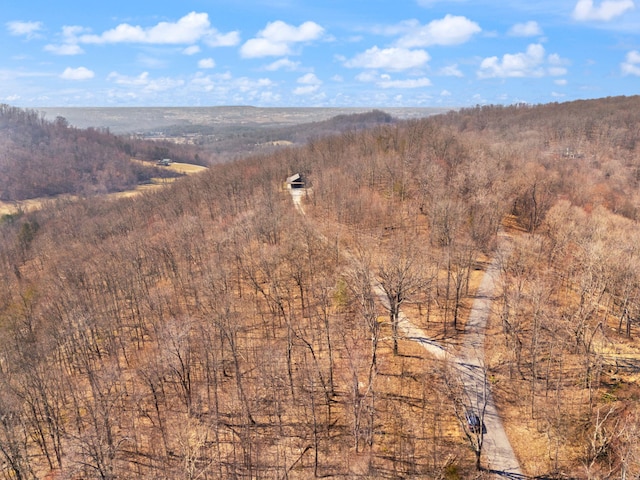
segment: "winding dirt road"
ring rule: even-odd
[[[399,329],[406,338],[420,343],[435,358],[448,361],[458,373],[462,382],[468,407],[478,412],[484,409],[483,422],[486,428],[483,439],[482,462],[484,467],[498,477],[516,479],[526,478],[521,472],[519,463],[504,429],[485,375],[484,352],[485,330],[500,273],[500,260],[508,254],[510,247],[507,236],[500,234],[498,252],[486,271],[476,294],[466,326],[462,345],[457,352],[445,348],[429,337],[421,329],[410,322],[406,315],[400,314]],[[377,287],[375,291],[383,305],[388,306],[388,301],[381,288]]]
[[[498,475],[510,478],[524,478],[521,472],[519,463],[510,443],[495,405],[485,373],[484,354],[484,348],[486,324],[491,312],[491,307],[496,288],[496,284],[500,276],[500,259],[505,257],[508,253],[510,247],[507,237],[501,234],[499,240],[499,247],[498,252],[485,273],[476,295],[465,329],[464,342],[453,362],[463,381],[466,396],[475,404],[485,406],[484,416],[483,420],[486,427],[482,452],[484,460],[483,464],[488,469]]]
[[[486,431],[483,438],[482,463],[485,468],[499,478],[522,479],[526,478],[521,472],[518,460],[512,448],[495,405],[485,373],[484,352],[485,330],[500,273],[500,259],[505,258],[511,247],[505,234],[500,234],[498,252],[486,271],[476,294],[466,326],[463,343],[457,352],[445,348],[427,336],[425,332],[410,321],[404,313],[400,312],[398,326],[400,331],[406,338],[420,343],[429,354],[440,360],[449,362],[459,374],[467,401],[475,411],[484,410],[482,418]],[[301,215],[306,215],[301,200],[306,192],[302,189],[289,189],[296,209]],[[372,286],[380,302],[388,309],[390,304],[381,286],[377,284]]]

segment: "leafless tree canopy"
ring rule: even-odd
[[[455,383],[426,352],[397,332],[400,309],[431,336],[453,350],[464,335],[466,317],[481,271],[494,256],[498,235],[509,235],[511,250],[501,261],[502,274],[487,340],[486,375],[527,474],[578,478],[637,478],[640,473],[639,351],[636,342],[640,312],[640,257],[637,244],[640,197],[640,97],[533,106],[477,107],[419,120],[391,121],[366,129],[345,127],[341,134],[314,138],[306,144],[211,167],[207,172],[181,179],[159,191],[124,199],[61,200],[38,211],[4,216],[0,222],[0,477],[8,479],[73,478],[466,478],[474,472],[482,436],[464,429]],[[105,132],[79,130],[3,106],[0,190],[8,200],[61,191],[43,184],[42,175],[75,183],[78,176],[119,179],[108,190],[130,185],[121,175],[136,175],[128,150],[153,151],[147,143],[124,146],[122,139]],[[282,183],[292,173],[301,173],[308,182],[301,216]],[[373,291],[380,286],[389,303],[383,305]],[[68,158],[72,164],[46,165],[53,158]]]

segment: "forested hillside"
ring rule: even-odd
[[[3,478],[199,478],[491,478],[490,465],[477,472],[467,426],[460,422],[454,373],[417,343],[398,335],[394,306],[453,354],[464,339],[467,315],[485,266],[495,258],[498,236],[507,243],[485,351],[486,374],[524,473],[545,478],[634,478],[640,475],[640,349],[636,341],[640,312],[639,197],[640,165],[640,97],[537,106],[483,107],[312,139],[308,144],[213,166],[206,172],[179,180],[159,191],[119,200],[92,198],[49,205],[39,211],[5,217],[0,225],[0,467]],[[283,181],[296,172],[308,182],[299,212]],[[394,293],[386,309],[372,286]]]
[[[131,189],[156,177],[168,176],[170,172],[130,160],[133,156],[143,160],[158,160],[169,156],[176,161],[187,161],[193,163],[196,158],[186,147],[163,143],[148,143],[116,137],[105,130],[71,128],[63,117],[59,117],[53,122],[47,121],[36,111],[27,111],[5,105],[0,105],[0,201],[14,201],[65,194],[94,195]]]
[[[256,152],[269,152],[279,148],[283,144],[292,144],[303,145],[312,139],[330,135],[336,135],[346,130],[355,131],[373,127],[382,124],[390,124],[395,120],[390,114],[377,110],[363,113],[340,114],[323,121],[308,121],[284,126],[280,125],[264,124],[264,117],[254,119],[248,116],[245,121],[233,123],[175,125],[162,128],[163,134],[170,138],[187,138],[205,152],[211,152],[218,161],[231,161]]]

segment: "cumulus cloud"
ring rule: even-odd
[[[197,72],[195,76],[190,80],[188,87],[190,91],[198,91],[211,92],[215,90],[215,89],[226,94],[230,89],[227,85],[233,78],[229,72],[219,73],[212,75],[206,75],[201,72]]]
[[[545,50],[543,46],[539,44],[530,44],[526,51],[514,54],[504,54],[501,60],[496,56],[485,58],[481,63],[477,74],[479,78],[541,77],[547,75],[552,75],[556,76],[565,74],[567,69],[563,66],[567,63],[556,54],[545,56]]]
[[[308,95],[317,92],[323,82],[313,73],[307,73],[297,79],[297,83],[302,84],[293,91],[294,95]]]
[[[433,45],[439,45],[443,46],[458,45],[467,42],[473,35],[483,31],[478,24],[462,16],[456,16],[448,14],[443,19],[435,20],[426,25],[421,25],[415,21],[405,22],[401,28],[407,29],[407,33],[396,42],[398,46],[404,48],[425,47]]]
[[[154,26],[145,28],[124,23],[99,35],[87,34],[81,35],[77,38],[77,42],[92,44],[127,43],[158,44],[192,44],[202,40],[210,46],[231,46],[239,44],[239,36],[238,32],[221,33],[211,26],[207,13],[201,13],[191,12],[175,22],[161,22]]]
[[[297,27],[288,24],[282,21],[276,21],[270,23],[253,38],[244,43],[240,50],[241,56],[245,58],[253,58],[269,56],[283,56],[293,54],[293,46],[296,44],[310,42],[321,38],[324,33],[324,28],[314,22],[310,21],[305,22]]]
[[[267,78],[254,79],[246,77],[234,78],[230,72],[225,72],[206,74],[200,70],[185,86],[182,92],[186,92],[190,95],[196,92],[204,92],[212,102],[224,103],[251,104],[260,103],[265,101],[274,102],[279,101],[280,96],[271,90],[275,86],[274,82]]]
[[[226,33],[221,33],[214,29],[211,29],[203,38],[204,43],[210,47],[229,47],[238,45],[240,42],[240,36],[239,32],[235,31],[230,32]]]
[[[584,21],[594,20],[599,21],[609,21],[621,15],[627,11],[633,9],[635,5],[633,0],[604,0],[599,6],[595,6],[593,0],[578,0],[573,11],[573,17],[575,20]]]
[[[77,80],[77,81],[90,79],[94,77],[96,73],[84,67],[73,68],[67,67],[60,76],[60,77],[66,80]]]
[[[183,49],[182,53],[186,55],[193,55],[199,53],[201,50],[199,46],[197,45],[192,45]]]
[[[567,70],[566,66],[568,62],[560,57],[558,54],[550,54],[547,59],[549,65],[547,69],[549,75],[554,76],[561,76],[566,74]]]
[[[629,75],[640,76],[640,51],[634,50],[627,53],[625,60],[621,65],[621,70],[623,75]]]
[[[214,68],[216,64],[215,63],[214,59],[210,58],[205,58],[198,61],[198,67],[202,69],[209,69]]]
[[[293,94],[298,96],[303,95],[309,95],[318,91],[319,87],[319,85],[304,85],[306,86],[301,86],[296,88],[293,90]]]
[[[6,23],[6,26],[10,34],[16,36],[25,36],[28,38],[33,38],[37,36],[38,32],[42,30],[43,27],[42,22],[22,21],[11,21]]]
[[[88,29],[80,26],[63,26],[61,33],[62,40],[62,44],[49,44],[44,47],[44,50],[55,55],[79,55],[85,53],[78,43],[78,36],[89,31]]]
[[[508,34],[512,36],[523,37],[538,36],[543,34],[542,30],[538,23],[534,21],[529,21],[524,23],[518,23],[512,26],[508,33]]]
[[[286,70],[293,71],[298,69],[300,62],[294,62],[287,58],[283,58],[273,62],[264,68],[269,71]]]
[[[308,73],[298,78],[297,81],[298,83],[310,85],[319,85],[323,83],[315,74],[311,73]]]
[[[424,66],[430,59],[429,54],[423,50],[414,50],[403,48],[391,48],[381,49],[375,46],[357,55],[352,59],[345,61],[344,66],[351,68],[382,69],[389,70],[404,70]]]

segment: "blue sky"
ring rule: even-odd
[[[4,3],[0,11],[0,103],[32,108],[51,106],[194,106],[249,105],[269,107],[347,106],[364,107],[416,107],[467,106],[481,104],[545,103],[640,93],[640,0],[546,0],[530,1],[478,0],[185,0],[174,2],[138,0],[98,2],[19,0]]]

